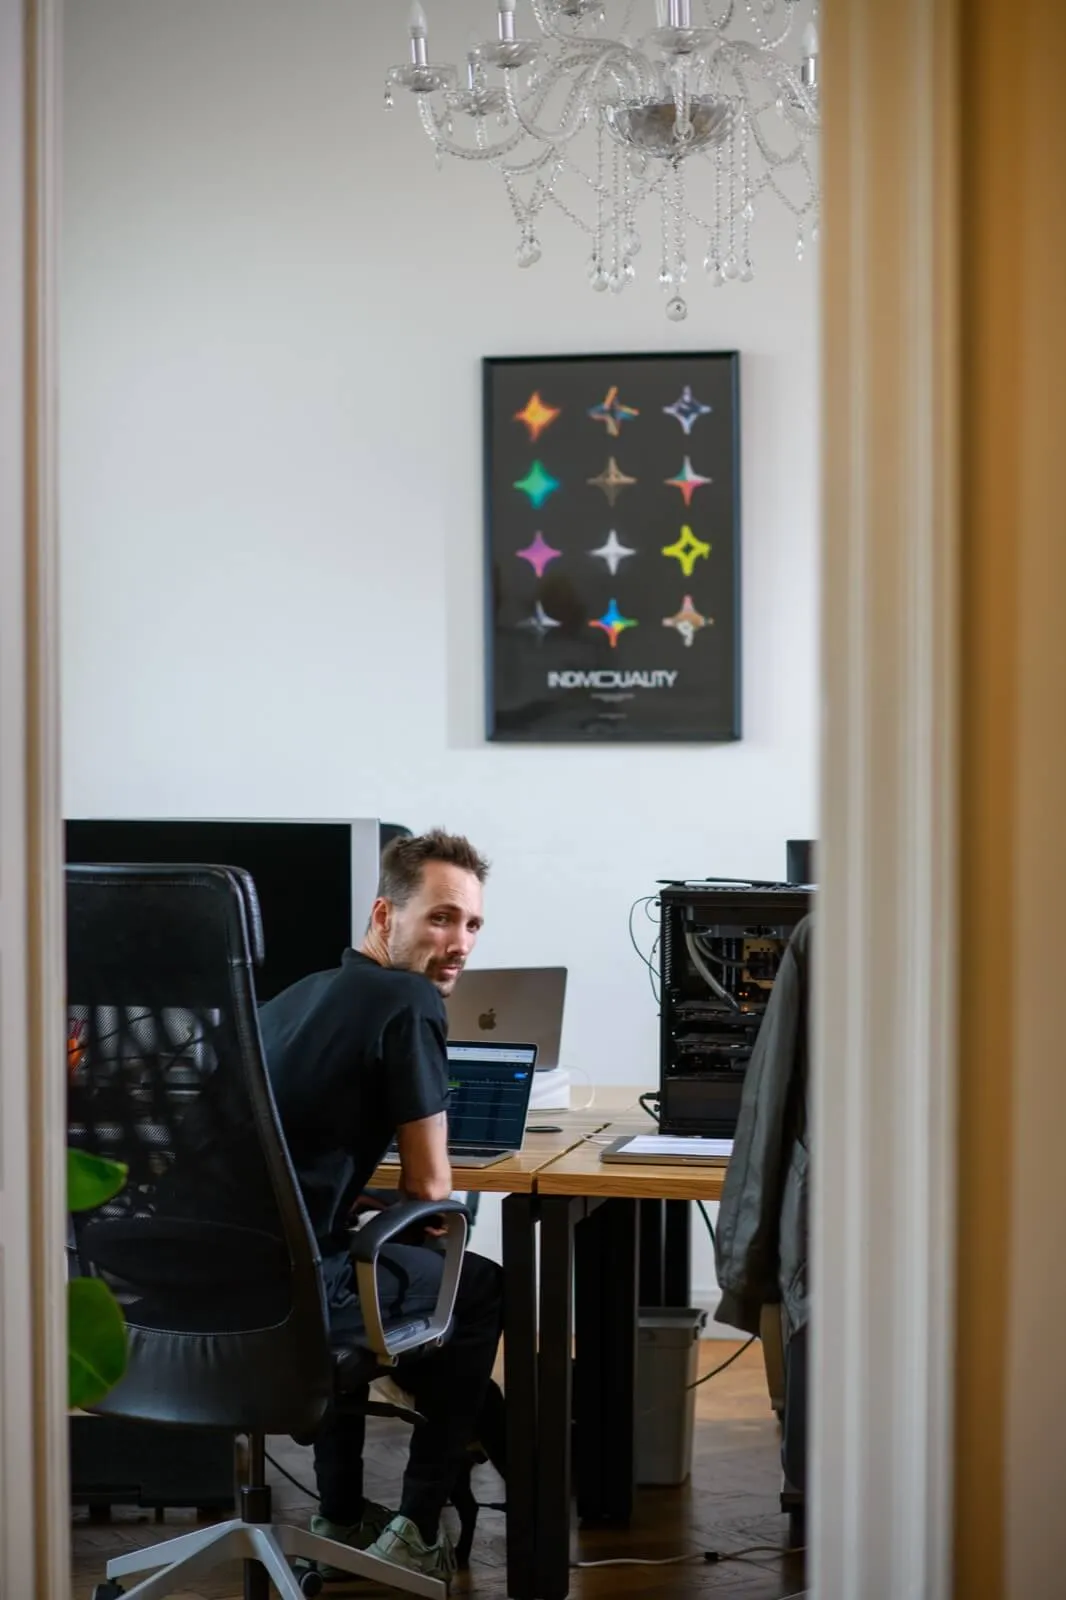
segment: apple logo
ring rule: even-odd
[[[478,1027],[486,1031],[493,1030],[496,1026],[496,1014],[494,1008],[490,1008],[478,1016]]]

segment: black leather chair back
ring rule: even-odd
[[[127,1316],[130,1356],[127,1374],[98,1407],[101,1412],[143,1420],[248,1431],[307,1433],[315,1427],[332,1392],[333,1375],[318,1254],[285,1145],[264,1064],[251,965],[263,955],[255,888],[247,874],[228,866],[70,866],[67,871],[69,1138],[72,1146],[128,1164],[128,1180],[120,1195],[100,1210],[73,1218],[79,1262],[111,1283]]]

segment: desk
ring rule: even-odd
[[[533,1112],[530,1119],[559,1125],[558,1134],[527,1134],[521,1153],[487,1168],[452,1167],[455,1190],[502,1193],[502,1251],[505,1282],[504,1377],[507,1411],[507,1593],[514,1600],[563,1600],[569,1591],[572,1425],[575,1421],[578,1512],[583,1521],[628,1522],[632,1503],[634,1473],[633,1428],[640,1235],[648,1234],[647,1219],[659,1222],[658,1250],[645,1238],[645,1261],[660,1268],[658,1291],[639,1293],[643,1304],[687,1304],[688,1203],[720,1198],[725,1169],[672,1168],[660,1165],[603,1165],[602,1145],[626,1133],[648,1132],[653,1125],[633,1088],[598,1087],[591,1104],[580,1110]],[[373,1187],[395,1187],[400,1168],[386,1165],[374,1172]],[[662,1201],[678,1226],[666,1235],[663,1277]],[[577,1383],[573,1378],[573,1334],[577,1332]],[[536,1246],[540,1224],[539,1288]]]
[[[504,1384],[507,1414],[507,1593],[519,1600],[532,1600],[537,1528],[536,1507],[538,1459],[538,1386],[535,1186],[540,1172],[584,1143],[608,1124],[612,1115],[642,1119],[634,1125],[648,1127],[648,1119],[640,1109],[637,1089],[597,1086],[590,1104],[579,1110],[530,1112],[531,1122],[546,1121],[561,1128],[559,1134],[526,1134],[521,1153],[487,1167],[465,1168],[453,1165],[452,1178],[456,1191],[503,1194],[502,1237],[505,1307],[504,1336]],[[401,1169],[396,1165],[378,1166],[371,1181],[371,1187],[389,1188],[397,1186]]]
[[[613,1138],[641,1130],[632,1116],[606,1126],[540,1170],[536,1178],[536,1204],[540,1225],[539,1357],[536,1391],[535,1528],[532,1583],[517,1589],[509,1585],[509,1593],[521,1600],[564,1600],[570,1584],[571,1417],[575,1425],[573,1460],[579,1517],[586,1522],[628,1523],[634,1486],[634,1410],[640,1242],[637,1202],[719,1200],[726,1169],[601,1163],[602,1147]],[[576,1378],[571,1362],[576,1333]]]

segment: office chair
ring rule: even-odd
[[[128,1367],[120,1382],[92,1409],[102,1414],[179,1427],[221,1429],[248,1436],[248,1471],[240,1490],[240,1517],[111,1560],[93,1600],[161,1600],[225,1560],[244,1560],[244,1600],[267,1600],[271,1584],[287,1600],[321,1592],[320,1562],[402,1592],[442,1600],[447,1586],[303,1530],[274,1524],[265,1472],[265,1434],[280,1432],[309,1442],[328,1406],[355,1394],[362,1410],[395,1414],[402,1408],[364,1403],[367,1383],[403,1356],[440,1345],[449,1330],[467,1231],[465,1209],[457,1202],[404,1202],[363,1227],[351,1242],[366,1329],[366,1348],[331,1349],[320,1261],[281,1130],[263,1059],[251,971],[264,949],[254,885],[239,869],[211,866],[73,866],[67,869],[69,1136],[71,1146],[127,1163],[127,1185],[106,1207],[73,1218],[77,1268],[108,1280],[123,1307],[128,1329]],[[447,1232],[442,1288],[432,1315],[391,1323],[382,1317],[374,1266],[383,1244],[414,1221],[443,1213]],[[289,1566],[288,1555],[312,1564],[300,1575]],[[117,1580],[151,1572],[126,1591]]]

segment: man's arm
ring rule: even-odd
[[[400,1189],[410,1198],[434,1201],[448,1198],[452,1191],[452,1174],[447,1148],[447,1115],[442,1111],[432,1116],[400,1124],[396,1135],[401,1167]]]

